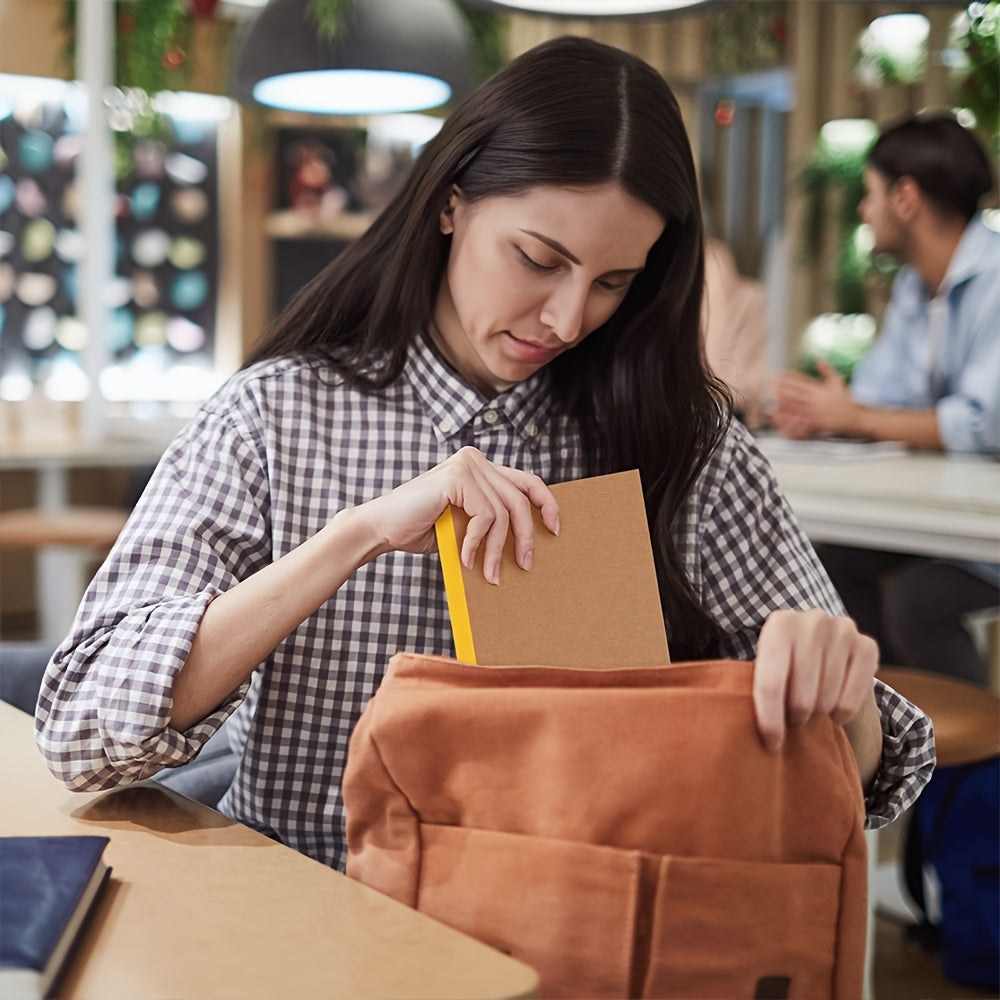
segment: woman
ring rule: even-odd
[[[550,532],[558,531],[558,508],[545,482],[635,467],[641,471],[673,656],[756,655],[755,704],[764,743],[779,746],[786,729],[822,711],[845,723],[868,794],[871,823],[886,823],[913,799],[934,761],[926,719],[873,680],[875,646],[848,621],[752,441],[730,421],[726,393],[704,370],[699,341],[703,237],[692,158],[676,102],[659,75],[637,58],[591,41],[563,38],[538,47],[507,66],[459,107],[417,161],[404,189],[367,232],[302,292],[245,368],[213,398],[168,450],[119,542],[87,593],[71,632],[51,662],[37,712],[38,742],[53,771],[73,788],[93,789],[139,779],[190,759],[227,716],[239,708],[241,765],[221,810],[331,865],[343,866],[345,848],[339,786],[351,729],[395,651],[450,652],[451,637],[439,567],[433,558],[435,520],[448,502],[462,506],[472,518],[462,557],[496,583],[500,550],[510,529],[521,569],[531,571],[533,504]]]

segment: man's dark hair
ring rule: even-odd
[[[909,118],[884,129],[868,154],[868,164],[887,178],[890,184],[904,176],[913,178],[929,201],[944,215],[961,217],[967,222],[976,214],[981,198],[991,190],[993,183],[989,161],[979,141],[950,114],[927,114]]]

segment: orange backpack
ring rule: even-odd
[[[778,754],[766,753],[757,734],[751,700],[752,665],[734,660],[603,671],[550,667],[482,667],[441,657],[398,654],[355,728],[343,784],[351,876],[533,966],[540,975],[542,997],[786,998],[855,1000],[862,995],[867,885],[862,796],[854,758],[842,729],[823,716],[792,732]]]

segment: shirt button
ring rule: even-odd
[[[535,423],[529,422],[525,428],[525,432],[529,438],[533,438],[537,436],[538,432],[538,428]]]
[[[490,425],[495,424],[499,418],[498,412],[494,409],[487,409],[483,414],[483,420]]]
[[[455,429],[455,424],[451,417],[445,417],[438,425],[441,432],[447,434]]]

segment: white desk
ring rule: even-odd
[[[766,437],[762,442],[783,492],[813,542],[828,542],[941,557],[1000,561],[1000,463],[987,457],[948,455],[918,452],[863,458],[839,458],[821,461],[770,453]]]

